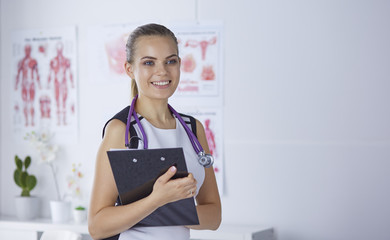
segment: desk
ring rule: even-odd
[[[89,236],[87,223],[77,224],[73,222],[65,223],[54,223],[49,219],[36,219],[29,221],[20,221],[14,217],[0,216],[0,239],[15,240],[23,239],[24,240],[35,240],[39,239],[41,233],[48,230],[69,230],[83,234],[83,240],[88,240],[93,239]],[[201,230],[191,230],[191,239],[196,240],[238,240],[236,239],[245,240],[275,240],[273,229],[269,227],[265,227],[238,225],[221,225],[217,231]]]

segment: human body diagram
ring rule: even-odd
[[[13,119],[16,129],[25,128],[44,128],[60,126],[64,127],[69,124],[68,117],[74,117],[75,112],[74,99],[74,94],[70,91],[75,88],[74,76],[71,66],[71,58],[64,57],[64,46],[62,42],[52,43],[51,54],[48,54],[46,44],[39,44],[29,43],[22,45],[16,45],[15,49],[21,49],[25,52],[16,51],[16,55],[23,55],[15,61],[16,69],[14,88],[14,108]],[[42,82],[42,78],[48,81]]]
[[[72,88],[74,88],[73,73],[72,75],[70,60],[63,55],[63,43],[58,43],[56,48],[57,50],[57,55],[50,61],[50,65],[48,79],[48,87],[49,89],[52,79],[54,79],[54,94],[56,106],[57,121],[57,125],[67,125],[67,121],[66,119],[67,113],[68,87],[68,82],[70,82]]]
[[[35,126],[34,116],[35,118],[35,110],[34,103],[36,92],[36,83],[40,89],[41,88],[40,79],[38,71],[38,64],[37,60],[31,57],[31,53],[32,49],[31,45],[27,44],[24,48],[25,55],[19,62],[17,67],[17,71],[15,85],[15,91],[18,91],[19,87],[19,82],[21,82],[21,96],[23,104],[23,110],[25,122],[25,126]],[[19,109],[18,105],[16,108]]]

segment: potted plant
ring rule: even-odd
[[[75,223],[82,223],[86,221],[87,217],[87,213],[86,208],[80,205],[80,206],[75,207],[73,210],[73,215]]]
[[[27,140],[34,146],[38,153],[39,157],[39,162],[47,164],[50,168],[53,178],[54,185],[56,190],[56,200],[50,200],[50,204],[51,216],[53,222],[60,223],[68,222],[71,217],[71,203],[65,200],[65,195],[61,196],[56,176],[56,172],[55,168],[54,163],[58,149],[57,145],[52,143],[53,134],[48,131],[44,131],[38,132],[32,131],[31,133],[27,133],[24,140]]]
[[[32,157],[28,156],[23,160],[16,155],[15,154],[15,158],[16,169],[14,172],[14,180],[17,186],[19,186],[22,190],[21,195],[15,198],[17,218],[21,220],[28,220],[36,218],[38,214],[39,206],[39,200],[37,197],[31,196],[30,192],[34,189],[37,183],[37,179],[34,175],[30,175],[27,171],[31,163],[31,158]]]
[[[72,163],[71,175],[68,175],[67,179],[68,183],[68,196],[72,198],[73,202],[73,218],[76,224],[77,223],[81,223],[86,222],[87,216],[87,211],[85,207],[84,208],[85,204],[83,201],[83,194],[81,183],[82,178],[83,179],[84,175],[81,171],[81,163],[75,164],[77,163]]]

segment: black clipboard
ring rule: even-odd
[[[148,196],[152,192],[154,183],[158,177],[165,173],[174,164],[177,168],[177,174],[172,178],[176,178],[188,176],[188,172],[182,148],[166,148],[162,149],[137,149],[115,150],[107,151],[108,156],[115,180],[119,195],[122,205],[128,204]],[[199,222],[194,200],[193,198],[187,198],[171,203],[169,203],[157,209],[151,214],[139,222],[136,226],[165,226],[188,225],[199,225]]]

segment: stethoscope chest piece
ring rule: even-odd
[[[205,167],[206,168],[208,168],[212,166],[214,162],[214,159],[212,155],[211,154],[207,154],[203,151],[199,151],[201,152],[198,152],[198,158],[199,164]]]

